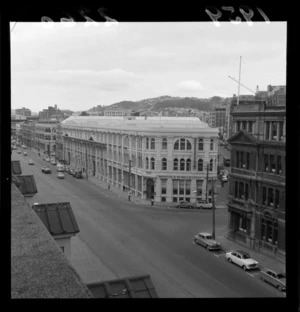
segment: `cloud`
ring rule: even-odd
[[[176,87],[178,91],[189,92],[196,92],[204,90],[204,87],[198,81],[192,80],[184,80],[186,81],[182,81],[177,84]]]

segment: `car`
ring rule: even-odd
[[[50,158],[47,157],[45,160],[45,161],[50,162]]]
[[[76,171],[74,177],[79,179],[83,178],[82,172],[80,171]]]
[[[75,170],[74,169],[70,169],[69,172],[70,175],[74,176],[75,174]]]
[[[234,263],[238,265],[244,270],[249,270],[258,269],[258,262],[250,257],[250,255],[246,252],[239,250],[233,251],[235,250],[227,252],[226,253],[226,258],[230,263]]]
[[[51,169],[49,167],[45,166],[46,167],[42,167],[42,172],[47,173],[51,173]]]
[[[57,171],[60,172],[64,172],[64,166],[62,165],[58,166],[57,167]]]
[[[212,209],[212,203],[209,203],[204,200],[199,199],[198,201],[197,199],[196,207],[202,209]]]
[[[13,150],[17,150],[17,147],[15,146],[12,147]]]
[[[34,165],[34,163],[32,159],[29,160],[29,165]]]
[[[69,166],[64,166],[64,172],[68,173],[70,169]]]
[[[208,250],[220,250],[221,248],[221,244],[214,240],[211,234],[204,232],[203,232],[196,234],[194,237],[194,243],[200,245],[204,247]]]
[[[176,205],[176,208],[193,208],[192,204],[186,201],[180,201],[179,204]]]
[[[224,182],[228,182],[228,179],[226,175],[224,175],[221,177],[221,181]]]
[[[23,152],[21,150],[17,150],[17,153],[20,154]]]
[[[286,274],[284,273],[277,273],[269,269],[264,269],[260,271],[259,276],[259,277],[261,280],[271,284],[272,285],[277,288],[281,291],[285,291],[286,289]]]
[[[63,172],[57,172],[57,178],[64,179],[64,175]]]
[[[24,156],[27,156],[27,152],[25,150],[23,153]]]
[[[26,145],[22,145],[23,150],[24,149],[27,149],[27,146]]]
[[[52,165],[56,165],[57,164],[55,160],[53,159],[52,158],[51,163]]]

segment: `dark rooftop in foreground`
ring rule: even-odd
[[[21,168],[20,161],[18,160],[15,160],[11,161],[12,174],[13,173],[14,175],[18,175],[22,174],[22,170]]]
[[[159,298],[152,283],[149,275],[144,275],[146,276],[133,277],[102,282],[86,284],[95,298]]]
[[[21,192],[24,196],[32,196],[37,193],[37,189],[34,177],[33,175],[19,175],[18,178],[20,184],[19,188]]]
[[[11,298],[93,298],[93,296],[78,274],[61,251],[53,238],[45,228],[37,215],[27,204],[24,197],[14,183],[11,183]]]
[[[69,202],[63,202],[59,203],[37,204],[32,206],[34,210],[41,220],[51,235],[74,234],[79,232],[79,228],[70,204]]]

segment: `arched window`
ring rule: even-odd
[[[149,160],[147,156],[146,159],[146,169],[149,169]]]
[[[191,171],[191,159],[187,159],[186,162],[186,171]]]
[[[167,139],[165,138],[163,138],[162,143],[162,149],[165,150],[167,149]]]
[[[191,144],[189,140],[187,140],[187,150],[191,150],[192,149]]]
[[[213,159],[211,159],[210,162],[209,166],[209,170],[212,171],[213,169]]]
[[[203,161],[204,160],[200,159],[198,161],[198,171],[203,171]]]
[[[184,159],[180,159],[180,171],[184,171],[185,169],[185,160]]]
[[[167,170],[167,160],[168,159],[164,158],[162,160],[162,170]]]
[[[146,149],[149,149],[149,138],[146,138]]]
[[[181,138],[183,139],[180,139],[180,150],[185,150],[185,139]]]
[[[176,171],[178,170],[178,160],[176,157],[173,162],[173,170]]]
[[[155,170],[155,159],[153,158],[151,158],[151,170]]]
[[[155,149],[155,140],[153,137],[151,140],[151,149]]]
[[[179,150],[179,140],[177,140],[174,145],[174,150]]]
[[[203,139],[199,139],[198,144],[198,150],[203,150]]]

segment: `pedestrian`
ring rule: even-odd
[[[128,201],[130,201],[131,195],[131,191],[129,191],[128,194]]]
[[[151,206],[155,205],[154,204],[154,198],[152,196],[151,201]]]

